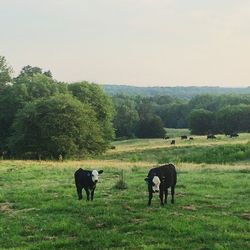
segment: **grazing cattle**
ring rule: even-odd
[[[230,133],[230,138],[236,137],[240,136],[236,133],[232,133],[231,135]]]
[[[175,140],[172,140],[170,144],[173,145],[175,145]]]
[[[194,138],[193,137],[189,137],[189,140],[194,140]]]
[[[164,139],[169,139],[170,137],[169,136],[165,136]]]
[[[212,134],[208,134],[210,135],[207,135],[207,139],[216,139],[216,136]]]
[[[153,194],[154,193],[158,193],[159,191],[159,194],[161,205],[167,204],[168,188],[171,187],[171,194],[172,196],[171,203],[174,203],[174,195],[175,187],[177,180],[177,175],[175,167],[173,164],[165,164],[158,167],[153,168],[149,171],[148,175],[145,179],[145,180],[148,185],[148,189],[149,197],[148,204],[150,207]],[[163,201],[164,198],[164,203]]]
[[[186,135],[182,135],[181,138],[181,140],[184,140],[188,138]]]
[[[99,175],[99,174],[103,173],[103,170],[98,171],[96,170],[91,171],[87,170],[82,170],[84,169],[80,168],[75,172],[74,176],[75,178],[75,183],[79,200],[83,199],[82,198],[82,189],[84,188],[85,191],[87,196],[87,200],[89,201],[89,196],[91,193],[91,200],[93,200],[95,188],[98,181]]]

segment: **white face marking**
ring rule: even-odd
[[[152,188],[154,192],[159,191],[161,181],[160,180],[158,176],[154,176],[154,179],[153,177],[152,181],[154,184],[152,187]]]
[[[92,173],[92,180],[94,183],[98,181],[99,175],[98,171],[97,170],[93,170]]]

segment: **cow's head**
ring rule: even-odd
[[[103,170],[98,170],[100,171],[94,170],[93,170],[91,174],[92,180],[94,183],[97,183],[99,178],[99,174],[103,173]]]
[[[159,192],[160,186],[160,182],[161,184],[160,178],[158,176],[154,175],[155,176],[145,178],[146,183],[148,184],[151,189],[152,187],[152,191],[155,192]]]

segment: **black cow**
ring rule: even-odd
[[[87,200],[89,201],[89,196],[91,192],[91,200],[93,200],[95,188],[98,181],[99,174],[103,173],[103,170],[98,171],[96,170],[91,171],[87,170],[82,170],[84,169],[80,168],[74,173],[75,181],[75,183],[79,200],[83,199],[82,198],[82,189],[84,188],[85,191],[87,196]]]
[[[230,138],[236,137],[240,136],[236,133],[232,133],[231,135],[230,133]]]
[[[216,139],[216,136],[212,134],[208,134],[210,135],[207,135],[207,139]]]
[[[182,135],[181,138],[181,140],[184,140],[188,138],[186,135]]]
[[[148,185],[148,189],[149,197],[148,204],[150,207],[153,194],[153,193],[158,192],[159,192],[160,202],[161,200],[161,205],[167,204],[168,188],[171,187],[171,194],[172,196],[171,203],[174,203],[174,197],[175,187],[177,180],[177,175],[175,167],[173,164],[165,164],[158,167],[152,168],[149,172],[147,178],[145,178],[145,180]],[[165,195],[164,203],[163,201],[164,195]]]
[[[172,140],[170,144],[173,145],[175,145],[175,140]]]

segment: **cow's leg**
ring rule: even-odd
[[[95,189],[94,187],[92,191],[91,189],[91,201],[93,201],[94,193]]]
[[[151,201],[153,196],[152,192],[149,192],[149,196],[148,205],[149,207],[151,205]]]
[[[89,197],[90,193],[88,189],[86,187],[85,191],[87,196],[87,201],[89,201]]]
[[[164,194],[164,191],[161,187],[160,191],[160,195],[159,195],[162,207],[163,206],[164,206],[163,198]]]
[[[76,186],[78,197],[78,199],[81,200],[82,198],[82,187],[78,185]]]
[[[171,195],[172,197],[171,202],[173,205],[174,201],[174,196],[175,190],[175,186],[171,186]]]
[[[167,204],[168,190],[168,188],[166,188],[165,191],[165,201],[164,199],[165,204]]]

